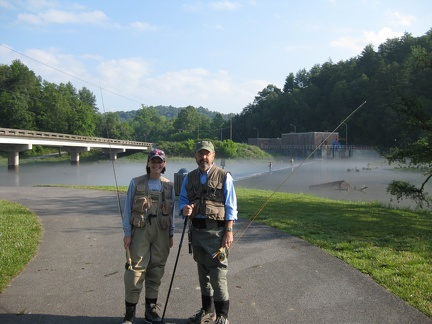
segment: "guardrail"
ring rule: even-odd
[[[152,143],[123,140],[103,138],[86,136],[66,134],[49,132],[45,132],[28,130],[14,129],[4,128],[0,128],[0,136],[4,135],[9,136],[14,136],[24,138],[31,138],[56,139],[60,140],[86,142],[102,143],[113,144],[130,145],[146,147],[151,147]]]

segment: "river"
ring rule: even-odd
[[[272,160],[272,172],[269,171],[269,161],[263,160],[236,160],[226,160],[225,169],[230,171],[235,181],[235,186],[289,192],[303,192],[338,200],[363,201],[377,201],[385,204],[403,207],[414,207],[411,201],[405,200],[400,203],[391,200],[391,196],[386,193],[386,187],[393,179],[405,180],[419,186],[425,178],[422,173],[397,170],[380,159],[315,160],[295,161],[292,167],[289,160]],[[22,164],[17,171],[8,170],[6,166],[0,166],[0,186],[16,186],[51,185],[59,184],[64,185],[112,185],[127,186],[132,178],[145,173],[145,162],[117,161],[80,162],[78,166],[71,165],[70,162]],[[178,173],[180,169],[192,170],[196,168],[196,162],[192,159],[168,161],[165,176],[174,181],[174,173]],[[311,190],[309,186],[343,180],[350,184],[350,190]],[[427,184],[426,191],[431,192],[431,184]],[[221,160],[216,158],[216,163],[220,165]]]

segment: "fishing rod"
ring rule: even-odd
[[[116,172],[113,158],[112,153],[111,141],[107,123],[107,121],[105,118],[105,126],[106,132],[108,139],[109,151],[113,174],[115,183],[116,193],[118,208],[118,209],[121,219],[123,214],[121,204],[120,197],[120,193],[118,188],[118,184]],[[126,258],[125,269],[128,270],[132,270],[132,264],[129,247],[126,247]],[[103,95],[101,85],[100,88],[101,98],[104,114],[106,114]]]
[[[251,225],[254,220],[258,217],[261,212],[266,206],[270,200],[275,194],[290,178],[298,169],[314,155],[317,150],[318,150],[319,146],[317,146],[299,165],[298,167],[294,169],[286,179],[270,194],[264,202],[250,218],[248,224],[241,233],[240,230],[242,229],[241,227],[235,232],[234,237],[240,232],[240,235],[234,240],[229,249],[231,250],[235,244],[239,241],[244,234]],[[360,105],[345,118],[339,124],[323,141],[323,142],[327,141],[330,137],[332,135],[349,119],[367,102],[365,101]],[[224,250],[221,248],[213,254],[213,258],[218,257]]]
[[[115,183],[117,197],[118,207],[120,215],[121,217],[122,215],[122,211],[119,194],[117,177],[115,168],[114,164],[114,160],[112,155],[112,151],[111,142],[110,136],[107,123],[107,121],[105,118],[105,126],[106,132],[108,139],[108,143],[109,147],[110,157]],[[103,95],[101,85],[100,87],[101,97],[104,114],[106,114],[105,108]]]

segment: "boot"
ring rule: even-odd
[[[155,299],[150,299],[146,298],[145,315],[145,319],[148,323],[157,324],[164,324],[164,323],[161,318],[157,312],[159,308],[159,304],[157,304],[157,300]]]
[[[135,324],[136,305],[132,304],[126,302],[126,311],[125,316],[123,320],[123,324]]]
[[[228,324],[229,302],[229,300],[225,301],[214,301],[216,312],[217,317],[215,323],[220,324]]]
[[[200,324],[211,323],[213,324],[215,319],[216,319],[216,314],[214,310],[214,303],[213,296],[206,296],[202,295],[201,297],[202,301],[202,308],[198,310],[195,314],[188,318],[188,323],[191,324]]]

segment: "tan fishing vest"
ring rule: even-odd
[[[149,175],[144,175],[133,179],[135,186],[135,193],[133,199],[131,218],[131,224],[136,227],[140,228],[145,226],[145,220],[150,217],[155,217],[159,225],[162,229],[168,228],[172,223],[172,215],[174,204],[172,197],[173,183],[164,177],[161,176],[160,180],[162,184],[162,192],[150,191],[148,187]]]
[[[187,195],[189,202],[194,204],[194,209],[192,214],[192,218],[198,214],[205,215],[207,218],[215,220],[225,220],[225,199],[223,191],[223,187],[228,172],[214,165],[212,166],[207,177],[207,181],[203,186],[200,182],[200,178],[198,170],[191,171],[188,175],[188,182],[186,186]]]

